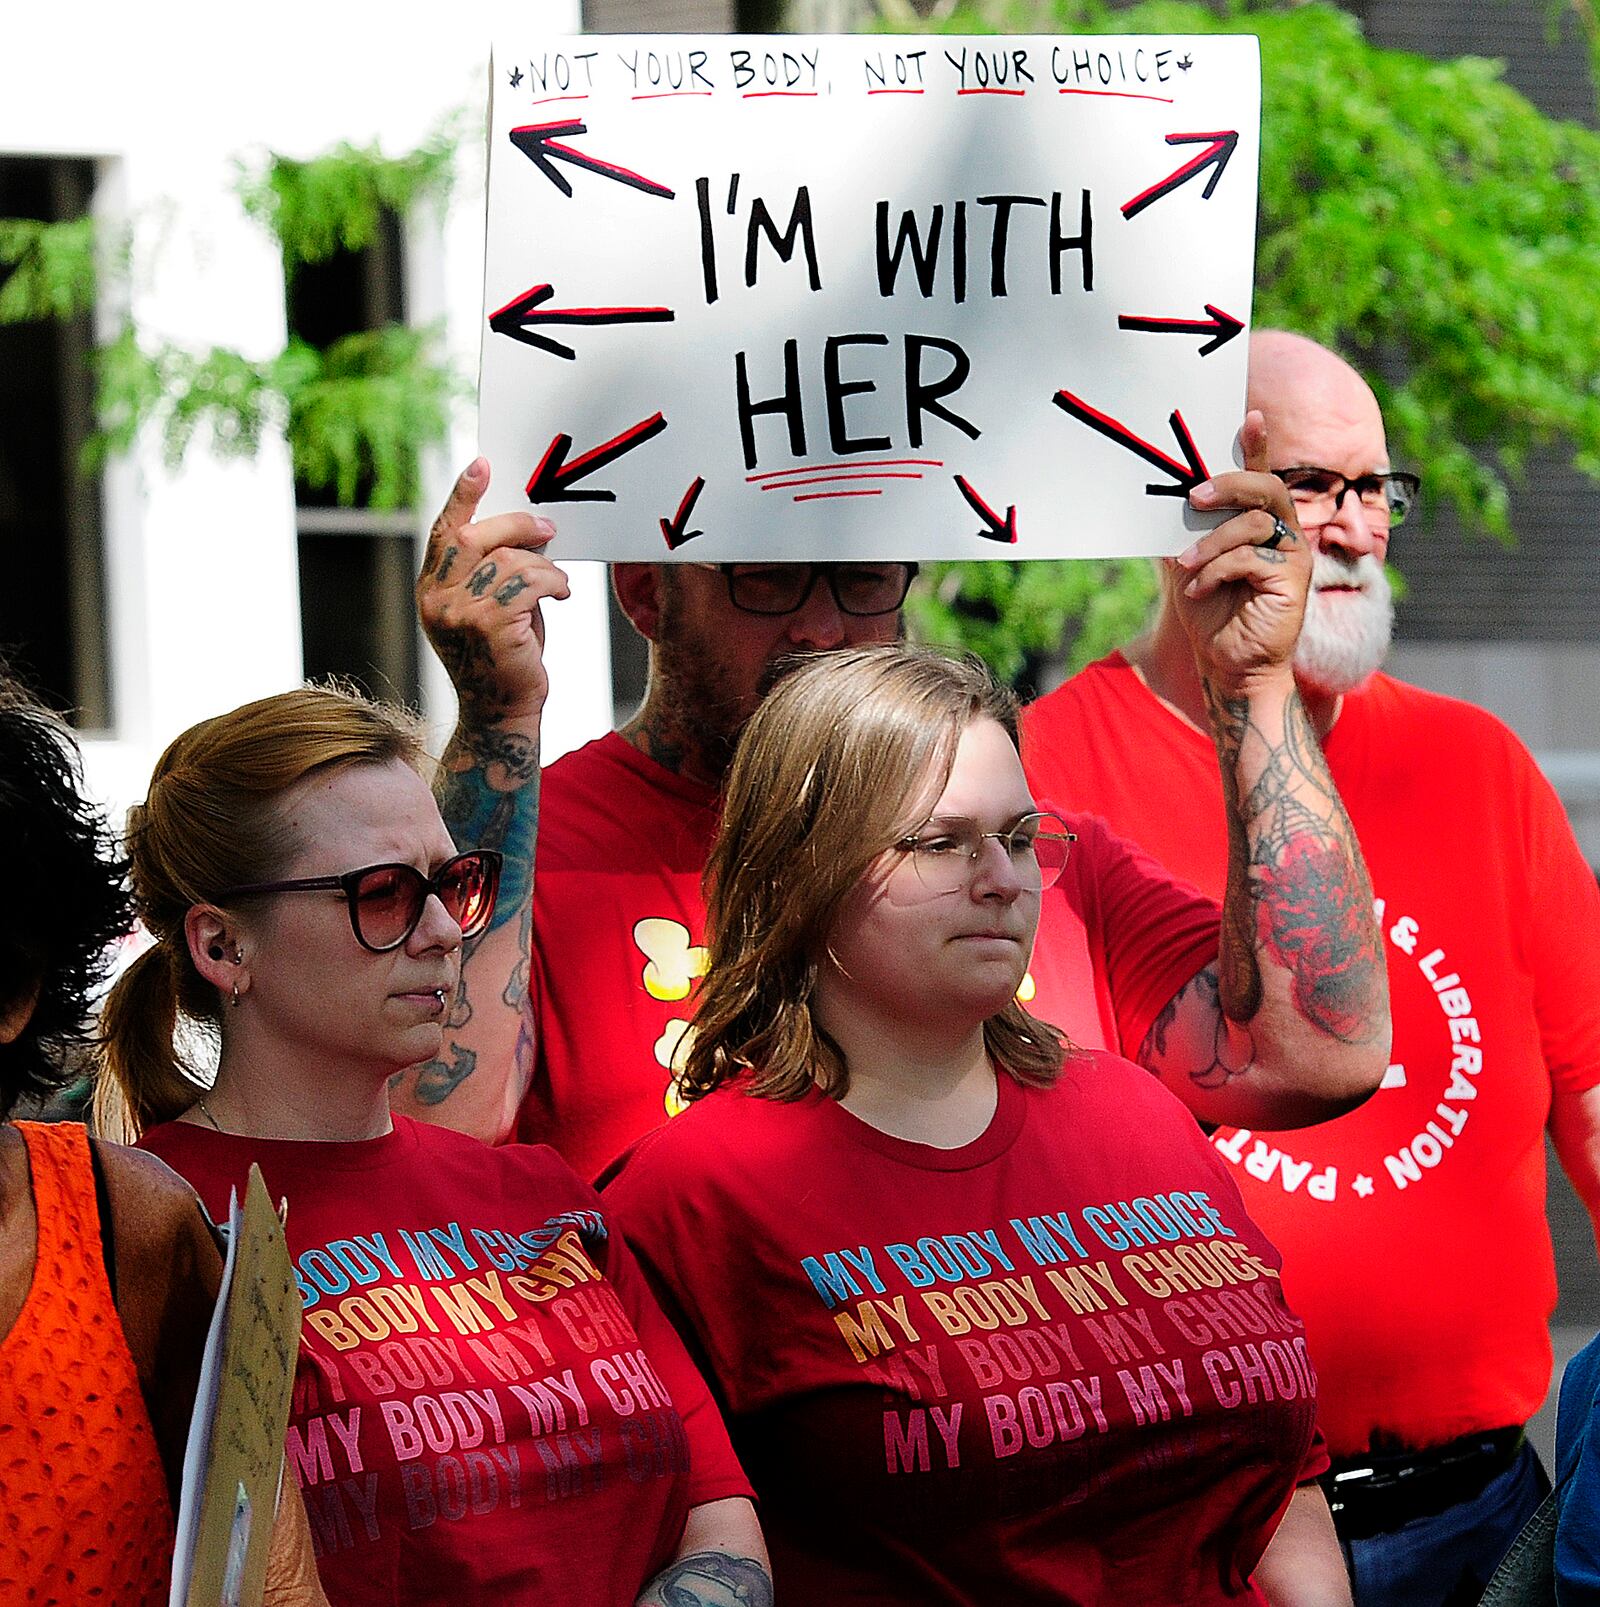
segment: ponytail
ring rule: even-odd
[[[100,1046],[94,1103],[95,1126],[100,1133],[123,1142],[133,1142],[148,1128],[181,1115],[204,1091],[205,1085],[182,1060],[175,1044],[179,1004],[179,986],[170,939],[145,950],[117,980],[102,1007]]]

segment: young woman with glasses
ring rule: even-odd
[[[306,1498],[326,1590],[340,1605],[390,1602],[658,1604],[677,1578],[728,1575],[767,1588],[759,1530],[714,1407],[593,1193],[547,1148],[486,1149],[467,1137],[390,1114],[389,1083],[403,1070],[441,1054],[443,1023],[458,999],[463,944],[484,938],[494,918],[498,863],[492,852],[456,853],[423,776],[419,740],[401,715],[350,695],[313,688],[265,699],[194,727],[169,746],[126,830],[137,904],[155,943],[116,984],[104,1015],[104,1068],[143,1144],[192,1182],[214,1214],[257,1162],[273,1195],[288,1198],[287,1236],[305,1306],[301,1358],[288,1438],[290,1463]],[[197,1023],[221,1040],[214,1082],[204,1087],[184,1058]]]
[[[1204,1604],[1261,1600],[1249,1578],[1299,1482],[1325,1467],[1302,1328],[1281,1295],[1278,1256],[1246,1216],[1227,1170],[1181,1104],[1147,1073],[1108,1053],[1075,1051],[1019,1002],[1041,903],[1069,865],[1070,835],[1028,788],[1017,754],[1016,707],[979,666],[896,646],[818,655],[780,681],[745,729],[728,779],[722,823],[707,871],[710,955],[682,1080],[689,1111],[637,1143],[612,1170],[604,1194],[714,1388],[758,1495],[780,1587],[796,1602]]]

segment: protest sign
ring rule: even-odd
[[[232,1196],[223,1279],[203,1361],[184,1465],[170,1603],[175,1607],[256,1607],[262,1600],[283,1464],[284,1443],[299,1345],[301,1301],[279,1216],[272,1206],[258,1165],[251,1165],[243,1208]]]
[[[557,520],[552,556],[647,560],[1086,556],[1174,553],[1198,526],[1182,496],[1209,473],[1229,468],[1243,406],[1254,240],[1260,83],[1256,40],[1248,37],[680,37],[506,40],[493,51],[480,440],[496,471],[485,512],[530,507]]]

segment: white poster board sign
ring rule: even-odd
[[[1251,37],[676,36],[504,40],[493,51],[480,438],[496,472],[485,512],[531,507],[557,521],[557,559],[939,558],[1152,555],[1179,551],[1199,526],[1181,499],[1190,485],[1229,466],[1243,407],[1255,224],[1260,87],[1257,42]]]

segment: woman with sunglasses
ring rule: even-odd
[[[116,984],[104,1014],[104,1065],[146,1147],[188,1179],[215,1214],[258,1162],[271,1191],[288,1199],[287,1235],[304,1304],[301,1362],[288,1433],[289,1460],[307,1501],[324,1584],[333,1603],[654,1604],[682,1571],[742,1570],[765,1582],[759,1529],[714,1407],[593,1192],[545,1147],[485,1148],[467,1137],[390,1114],[390,1079],[441,1052],[443,1023],[457,995],[464,942],[485,942],[494,914],[498,859],[491,851],[456,853],[422,775],[418,738],[400,714],[342,693],[312,688],[265,699],[194,727],[169,746],[126,830],[136,902],[156,942]],[[214,1081],[204,1087],[184,1059],[178,1023],[210,1026],[221,1041]]]
[[[1237,1188],[1185,1108],[1146,1072],[1108,1053],[1074,1051],[1018,1002],[1044,891],[1067,866],[1071,835],[1030,793],[1018,758],[1015,705],[979,665],[886,646],[816,656],[777,685],[742,734],[707,875],[710,952],[682,1082],[690,1110],[627,1151],[603,1191],[717,1394],[758,1494],[778,1579],[797,1602],[1075,1604],[1187,1607],[1263,1599],[1249,1579],[1300,1481],[1325,1468],[1302,1327],[1281,1296],[1278,1256],[1245,1215]],[[1342,1583],[1276,1600],[1349,1602],[1327,1524],[1303,1571]]]

